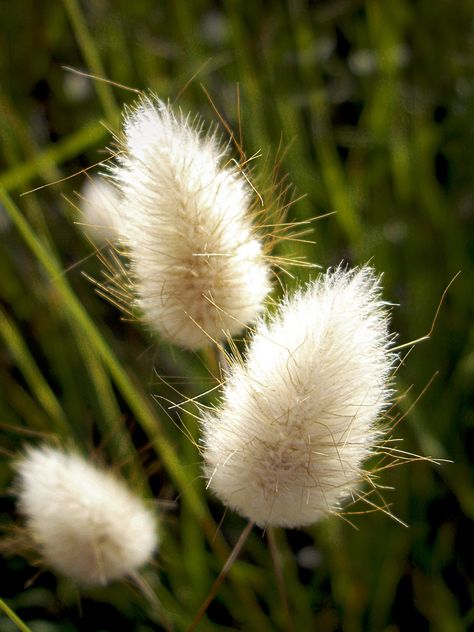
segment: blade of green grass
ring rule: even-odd
[[[69,17],[75,36],[85,60],[92,74],[98,77],[106,78],[106,74],[99,55],[96,45],[87,25],[77,0],[63,0],[64,5]],[[94,83],[97,94],[100,100],[106,117],[111,123],[115,123],[118,119],[119,114],[111,86],[107,83],[100,81],[95,81]]]
[[[6,191],[11,191],[15,189],[23,188],[37,176],[43,173],[48,166],[58,165],[71,158],[75,157],[86,149],[97,144],[106,137],[109,133],[103,126],[96,122],[89,124],[50,147],[33,159],[10,169],[0,175],[0,188]]]
[[[245,133],[244,143],[247,148],[252,147],[252,151],[262,150],[264,153],[271,144],[268,139],[268,117],[264,105],[272,95],[266,94],[264,99],[261,87],[249,49],[249,43],[245,22],[242,18],[242,10],[241,3],[237,0],[225,0],[225,6],[231,28],[231,33],[238,71],[242,81],[242,86],[244,95],[249,104],[247,109],[250,115],[245,117]]]
[[[4,393],[5,401],[8,405],[9,411],[5,411],[6,415],[2,417],[1,422],[11,426],[18,426],[22,428],[30,428],[37,432],[50,436],[51,432],[51,422],[50,418],[39,404],[7,371],[0,370],[0,378]],[[15,418],[11,417],[14,412]]]
[[[4,600],[0,598],[0,608],[6,615],[17,627],[21,632],[32,632],[31,630],[5,602]]]
[[[329,200],[331,204],[330,211],[336,211],[335,219],[340,225],[352,247],[357,247],[362,238],[362,226],[348,186],[343,167],[338,154],[330,119],[330,109],[323,81],[318,66],[307,61],[308,56],[304,54],[306,47],[311,45],[313,41],[313,35],[307,7],[302,2],[296,1],[290,5],[289,18],[298,58],[299,66],[304,85],[313,87],[308,93],[308,98],[314,130],[314,147]]]
[[[49,416],[55,430],[62,436],[67,436],[69,429],[69,425],[61,405],[49,385],[44,378],[19,331],[14,323],[9,319],[4,311],[0,307],[0,335],[18,366],[30,388]]]
[[[135,484],[136,488],[144,492],[146,488],[146,476],[129,434],[122,422],[122,414],[119,407],[108,375],[104,368],[102,361],[98,358],[93,348],[83,337],[80,330],[77,333],[77,338],[84,365],[89,373],[96,392],[96,398],[101,412],[96,418],[96,422],[106,443],[114,457],[114,462],[128,473],[127,479]],[[78,330],[77,322],[73,322],[74,328]]]

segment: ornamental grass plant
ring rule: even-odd
[[[0,444],[1,448],[0,621],[1,631],[210,630],[230,629],[351,631],[466,630],[474,622],[471,596],[474,572],[466,545],[472,524],[470,432],[472,259],[469,248],[473,203],[469,162],[471,60],[468,54],[472,10],[466,1],[451,7],[409,3],[276,3],[273,9],[233,2],[141,3],[70,1],[30,5],[24,1],[0,7],[2,44],[0,215]]]

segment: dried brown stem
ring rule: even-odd
[[[242,532],[238,540],[218,576],[212,586],[206,598],[199,609],[187,630],[187,632],[193,632],[200,622],[206,611],[218,592],[219,588],[220,587],[233,564],[239,555],[241,550],[254,526],[253,522],[249,521],[247,525]]]

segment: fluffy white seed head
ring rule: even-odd
[[[362,464],[368,456],[380,434],[374,422],[387,405],[391,392],[387,385],[395,357],[389,350],[390,337],[387,328],[387,311],[380,297],[379,280],[368,267],[350,273],[341,269],[326,274],[283,302],[277,313],[266,322],[259,323],[248,348],[245,362],[235,364],[225,383],[222,406],[212,414],[203,413],[203,432],[205,473],[211,489],[224,504],[261,526],[301,527],[313,523],[339,508],[342,501],[356,490],[363,478]]]
[[[252,225],[248,210],[251,198],[247,181],[237,167],[230,164],[225,151],[212,134],[203,135],[202,129],[181,114],[175,115],[168,105],[155,98],[143,98],[125,117],[123,146],[110,175],[123,194],[120,228],[121,239],[129,256],[138,305],[146,322],[168,340],[191,349],[195,349],[239,332],[257,316],[270,289],[269,271],[264,259],[261,244]]]
[[[154,516],[134,494],[114,475],[89,463],[76,453],[62,451],[51,447],[29,448],[24,457],[16,464],[17,480],[18,509],[24,517],[33,541],[44,558],[45,565],[84,586],[102,585],[125,577],[150,560],[157,546],[156,523]]]
[[[99,176],[93,176],[86,179],[80,193],[80,207],[83,214],[80,222],[86,232],[95,240],[99,242],[115,241],[118,237],[118,225],[120,217],[119,210],[121,201],[119,193],[116,187],[107,180]]]

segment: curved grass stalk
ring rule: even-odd
[[[0,188],[6,191],[11,191],[24,186],[39,174],[43,173],[44,169],[49,165],[60,164],[71,158],[76,156],[81,153],[87,148],[92,146],[103,140],[107,136],[108,132],[103,126],[96,122],[86,125],[76,132],[70,135],[47,149],[31,160],[14,167],[4,172],[0,176]]]
[[[4,311],[0,307],[0,337],[8,348],[12,356],[15,360],[31,390],[35,394],[36,398],[50,418],[53,423],[55,431],[63,435],[68,433],[69,427],[65,413],[60,403],[43,376],[14,322],[9,319]]]

